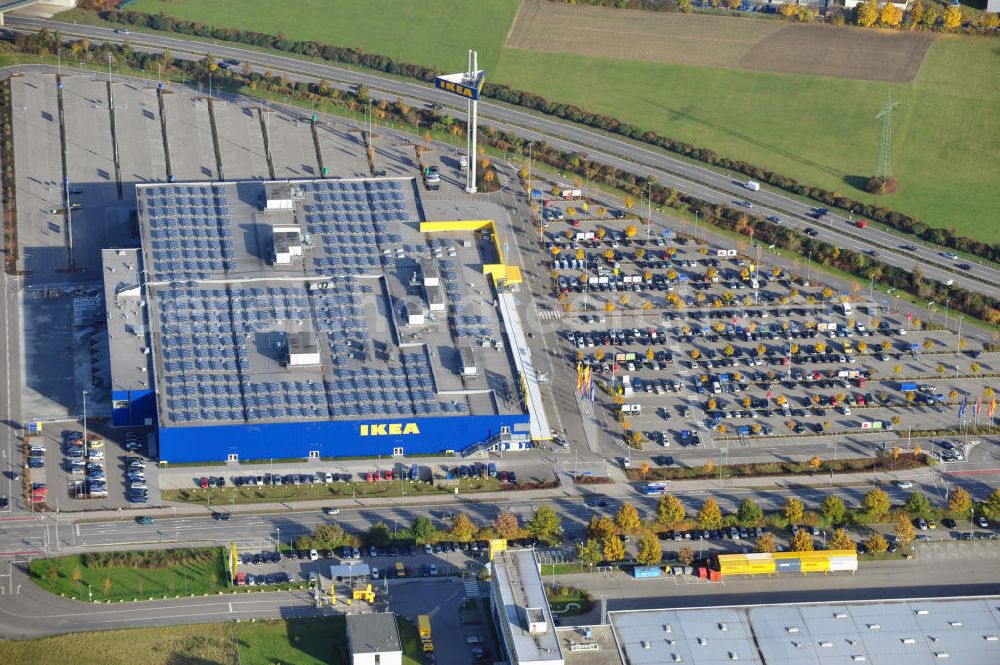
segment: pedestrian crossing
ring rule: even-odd
[[[473,599],[480,597],[480,593],[478,581],[474,580],[467,580],[464,582],[465,592],[466,598]]]
[[[539,310],[538,313],[538,318],[541,320],[560,320],[563,316],[563,312],[556,310]]]

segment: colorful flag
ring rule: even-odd
[[[595,384],[591,384],[590,391],[590,401],[592,405],[595,400],[596,386]]]
[[[977,401],[974,412],[974,416],[978,419],[982,406],[982,395],[980,395],[977,400]]]
[[[963,419],[967,411],[968,395],[966,394],[963,399],[963,401],[960,407],[958,415],[959,419]]]
[[[990,418],[992,418],[996,407],[996,397],[994,396],[991,400],[988,410],[987,415]]]
[[[583,381],[583,371],[582,364],[578,362],[577,367],[577,381],[576,388],[578,391],[581,389]]]

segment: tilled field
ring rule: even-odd
[[[587,56],[715,66],[736,67],[741,59],[762,40],[785,27],[784,23],[776,21],[622,10],[527,0],[519,13],[506,42],[507,47],[545,52],[568,53]]]
[[[818,25],[800,25],[790,24],[764,39],[748,50],[739,62],[741,68],[776,72],[817,75],[876,81],[909,82],[914,79],[932,42],[932,36],[926,33],[877,31]]]
[[[632,11],[530,0],[525,1],[506,40],[506,47],[533,51],[656,62],[701,65],[879,81],[908,82],[914,79],[934,37],[924,33],[880,31],[818,25],[792,24],[778,20]]]

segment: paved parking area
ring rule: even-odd
[[[535,284],[542,318],[549,320],[567,367],[590,367],[596,402],[592,413],[607,436],[619,442],[636,432],[649,447],[746,445],[760,437],[876,430],[886,425],[931,429],[967,395],[978,396],[984,382],[967,377],[975,361],[981,373],[997,365],[997,354],[959,353],[959,334],[950,330],[916,331],[904,312],[891,312],[891,303],[870,301],[845,307],[831,290],[809,278],[759,262],[756,254],[722,246],[703,246],[647,226],[630,213],[610,211],[596,220],[576,202],[543,202],[544,231],[541,238],[552,269],[549,285]],[[921,386],[919,391],[901,390],[912,381]]]
[[[317,127],[324,163],[330,176],[343,177],[371,177],[359,124],[338,119],[326,118]]]
[[[129,81],[114,86],[116,130],[118,136],[119,154],[125,200],[134,200],[134,184],[141,182],[162,181],[166,179],[166,169],[158,102],[155,84],[151,82],[145,85]]]
[[[83,432],[80,421],[45,422],[42,433],[31,438],[32,444],[43,444],[45,448],[45,469],[32,469],[32,482],[45,482],[48,488],[47,505],[52,509],[67,511],[134,508],[161,503],[156,462],[148,457],[146,451],[126,452],[124,442],[129,431],[137,432],[144,440],[145,430],[114,429],[109,430],[98,422],[91,422],[87,432],[90,438],[99,438],[104,441],[99,458],[83,457],[81,461],[101,466],[106,480],[107,496],[91,496],[87,490],[88,466],[74,471],[64,445],[64,435],[69,432]],[[125,499],[126,457],[142,457],[146,462],[144,473],[149,491],[149,501],[145,504],[131,503]]]
[[[318,167],[309,118],[295,112],[288,112],[272,109],[267,115],[266,124],[270,133],[270,146],[276,179],[297,179],[318,177]]]
[[[205,98],[201,96],[193,95],[184,90],[169,89],[162,94],[169,147],[171,170],[176,181],[197,181],[214,179],[218,177],[210,119]]]
[[[217,99],[213,102],[223,168],[223,174],[228,180],[249,179],[261,179],[269,177],[259,119],[259,111],[258,106],[227,99],[223,100]]]

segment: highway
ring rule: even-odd
[[[907,270],[919,264],[926,277],[944,282],[950,280],[959,286],[996,297],[1000,292],[1000,269],[976,264],[969,272],[958,269],[955,264],[941,255],[943,248],[922,246],[917,238],[898,236],[871,228],[857,229],[851,220],[832,213],[818,221],[809,216],[813,206],[765,187],[754,193],[741,186],[742,177],[715,172],[705,167],[675,158],[662,151],[646,148],[582,126],[562,122],[488,100],[480,102],[480,116],[499,129],[510,130],[530,141],[544,141],[554,148],[585,153],[594,160],[638,173],[655,175],[659,183],[702,198],[711,203],[731,204],[744,200],[752,201],[754,212],[779,215],[785,223],[815,228],[819,238],[845,248],[861,252],[878,248],[881,260]],[[334,84],[367,85],[373,97],[400,98],[411,103],[436,103],[459,111],[454,96],[423,84],[405,81],[228,46],[142,33],[118,36],[110,29],[29,18],[9,17],[8,26],[21,30],[38,30],[44,27],[64,35],[119,42],[127,38],[136,46],[154,49],[169,48],[177,57],[186,54],[202,57],[207,51],[219,58],[234,58],[274,72],[287,71],[304,80],[324,78]],[[904,245],[912,245],[914,250],[900,249]]]

